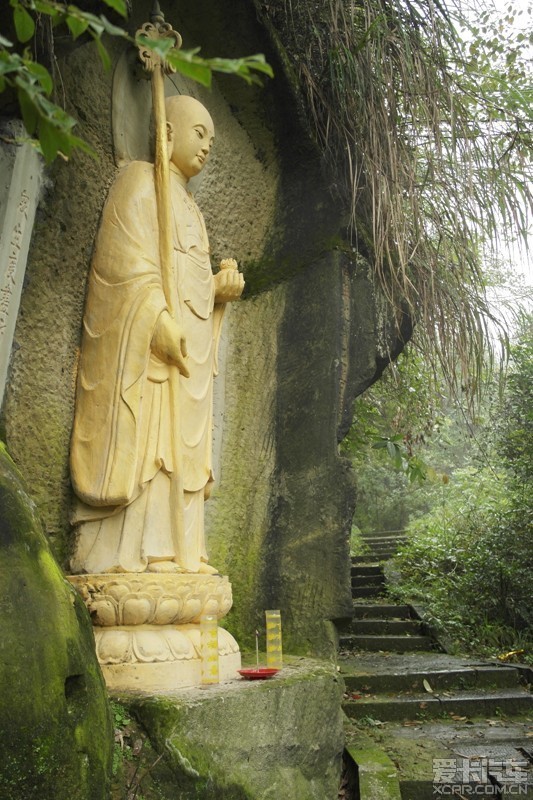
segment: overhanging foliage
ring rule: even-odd
[[[457,27],[467,25],[461,7],[450,0],[328,0],[323,3],[296,0],[269,4],[269,14],[288,51],[299,54],[293,61],[314,121],[317,140],[345,198],[351,232],[355,245],[370,255],[380,286],[400,317],[407,310],[418,323],[418,338],[427,356],[439,359],[452,385],[458,380],[474,396],[494,322],[485,294],[482,261],[488,245],[508,236],[526,237],[531,201],[532,94],[523,35],[509,33],[510,9],[505,20],[494,20],[489,12],[480,12],[469,44],[462,43]]]

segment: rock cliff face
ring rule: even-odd
[[[44,537],[32,502],[15,467],[2,447],[0,455],[0,678],[2,689],[0,700],[0,797],[14,800],[106,800],[110,785],[113,738],[105,688],[95,654],[91,624],[82,601],[63,577]]]
[[[228,624],[241,642],[249,641],[266,608],[281,608],[287,648],[318,654],[331,651],[333,634],[328,621],[347,614],[350,607],[348,540],[354,494],[349,465],[338,455],[338,443],[349,424],[354,397],[379,376],[387,359],[386,353],[399,347],[384,304],[375,294],[367,261],[343,240],[343,211],[334,193],[335,176],[324,174],[299,89],[284,66],[292,55],[274,47],[275,31],[267,35],[258,6],[244,0],[196,2],[187,1],[164,8],[167,18],[184,35],[184,46],[202,45],[202,54],[230,56],[264,51],[277,76],[262,88],[246,86],[235,78],[220,77],[210,93],[176,79],[179,88],[194,94],[211,110],[217,134],[213,158],[196,195],[209,231],[214,265],[223,257],[237,257],[247,281],[245,296],[227,315],[217,396],[215,443],[218,484],[207,510],[211,562],[229,575],[234,587],[235,607]],[[102,206],[116,171],[112,137],[112,74],[101,72],[93,46],[84,44],[61,56],[61,74],[71,111],[80,121],[79,133],[91,143],[99,158],[77,155],[68,163],[59,162],[50,170],[33,237],[3,417],[8,448],[27,479],[56,557],[65,565],[71,541],[68,518],[72,497],[68,473],[68,448],[72,422],[77,350],[79,346],[87,272]],[[136,3],[132,31],[149,16],[149,3]],[[137,102],[133,96],[113,100],[129,110]],[[139,100],[137,120],[147,123],[148,110]],[[122,53],[120,42],[109,45],[116,64]]]

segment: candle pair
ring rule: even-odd
[[[218,623],[217,615],[204,615],[201,619],[201,685],[210,685],[219,683]],[[266,633],[267,667],[278,670],[282,668],[282,645],[281,618],[279,610],[267,610],[265,614],[266,620]],[[259,648],[258,644],[259,634],[256,630],[256,653],[257,665],[259,668]]]

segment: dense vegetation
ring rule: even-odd
[[[374,396],[360,400],[360,421],[366,417],[366,428],[356,425],[351,440],[361,448],[355,458],[359,477],[359,504],[355,519],[363,530],[406,528],[410,538],[391,568],[396,597],[424,604],[428,620],[453,640],[459,649],[492,654],[514,649],[524,650],[522,657],[533,662],[533,610],[530,605],[533,582],[533,381],[533,318],[523,320],[516,342],[511,347],[509,370],[503,391],[499,393],[495,378],[487,382],[484,401],[474,421],[457,411],[459,403],[450,404],[445,395],[431,390],[418,369],[406,357],[396,368],[395,384],[399,391],[395,409],[391,377],[374,389]],[[403,391],[414,389],[415,405],[404,404]],[[372,444],[392,441],[396,446],[372,451]],[[426,389],[425,393],[413,385],[413,375]],[[388,437],[375,432],[380,428],[394,431]],[[390,471],[391,455],[398,471]],[[395,432],[402,425],[405,435]]]

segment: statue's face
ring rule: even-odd
[[[214,139],[214,128],[212,120],[206,109],[199,103],[193,102],[172,113],[169,117],[173,134],[171,161],[188,180],[198,174],[204,166],[208,158]]]

